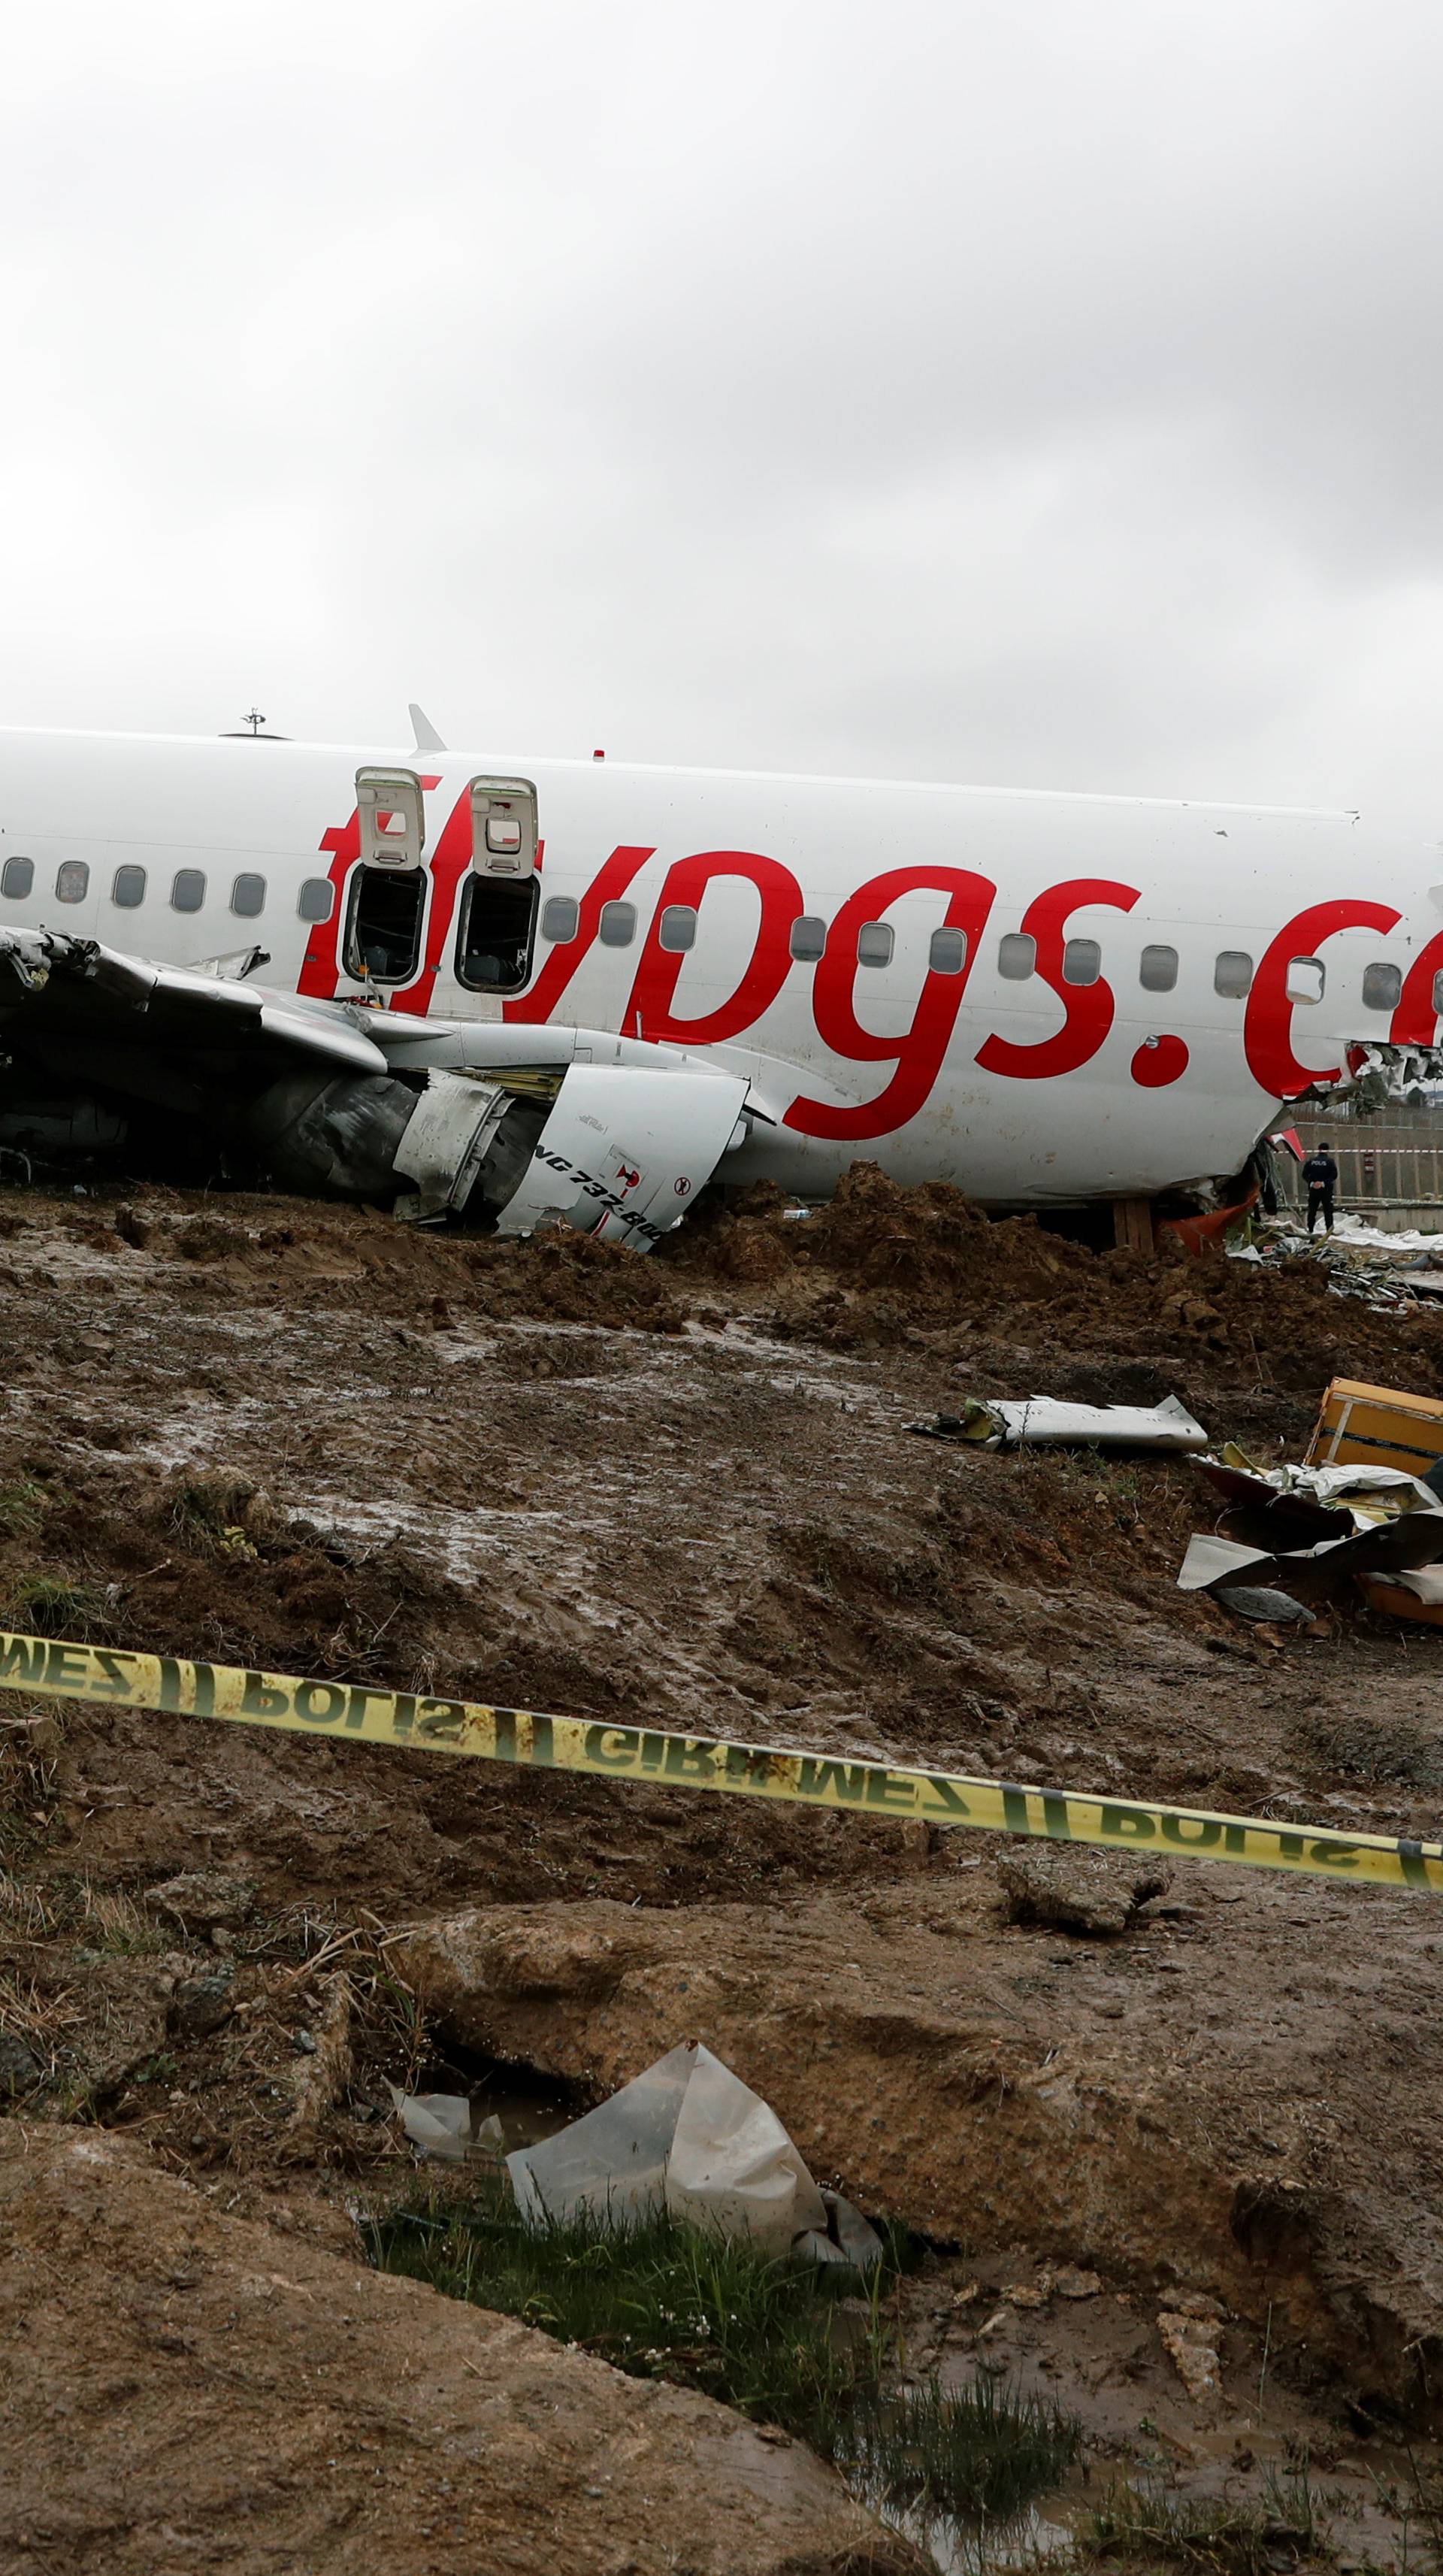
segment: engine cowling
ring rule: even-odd
[[[291,1187],[386,1201],[401,1218],[424,1223],[450,1219],[514,1234],[558,1224],[647,1250],[676,1223],[740,1132],[747,1083],[722,1071],[582,1064],[566,1068],[548,1100],[482,1077],[431,1067],[360,1076],[308,1068],[271,1085],[242,1117],[247,1141]]]

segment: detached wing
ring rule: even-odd
[[[124,1091],[131,1058],[204,1058],[223,1051],[254,1057],[263,1068],[265,1057],[291,1048],[315,1060],[372,1072],[384,1071],[385,1057],[346,1012],[194,970],[162,966],[66,934],[0,929],[0,1028],[7,1042],[37,1060],[106,1061],[115,1087]]]
[[[703,1059],[586,1029],[434,1023],[347,1003],[316,1002],[197,970],[159,966],[62,933],[0,930],[0,1044],[29,1079],[68,1100],[97,1094],[197,1120],[256,1164],[299,1190],[383,1200],[408,1219],[460,1218],[517,1233],[556,1222],[645,1250],[677,1222],[728,1150],[748,1134],[748,1083]]]

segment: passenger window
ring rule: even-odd
[[[13,856],[6,859],[0,869],[0,893],[13,900],[23,900],[31,894],[34,880],[34,863],[29,857]]]
[[[234,879],[231,897],[231,910],[237,917],[252,918],[260,915],[264,907],[267,883],[261,875],[253,873],[241,873]]]
[[[999,944],[998,959],[998,971],[1003,978],[1009,980],[1026,980],[1035,972],[1036,942],[1031,935],[1020,933],[1005,934]]]
[[[929,948],[929,966],[932,971],[950,975],[963,973],[966,962],[966,944],[964,934],[958,929],[942,927],[932,933]]]
[[[144,899],[148,874],[143,866],[132,864],[126,864],[117,868],[112,885],[112,901],[118,908],[127,909],[139,908]]]
[[[1432,990],[1432,1008],[1435,1014],[1443,1014],[1443,972],[1439,972],[1434,976]]]
[[[579,920],[579,907],[576,899],[560,896],[549,898],[542,909],[541,930],[543,937],[555,944],[569,944],[577,935]]]
[[[1140,968],[1140,982],[1143,989],[1154,992],[1164,992],[1174,990],[1177,981],[1179,964],[1178,952],[1169,945],[1148,945],[1141,951]]]
[[[78,861],[62,862],[57,871],[55,891],[57,900],[68,904],[82,902],[87,896],[90,870],[87,863]]]
[[[172,885],[171,900],[173,908],[184,913],[194,913],[201,909],[205,899],[206,881],[204,873],[195,869],[182,869],[176,872]]]
[[[1100,974],[1101,955],[1099,942],[1085,938],[1073,938],[1066,941],[1064,948],[1062,972],[1064,982],[1076,986],[1089,986],[1097,982]]]
[[[1253,959],[1245,952],[1226,951],[1219,954],[1215,962],[1214,991],[1223,998],[1246,998],[1251,988],[1253,973]]]
[[[362,864],[353,875],[344,954],[347,972],[358,979],[403,983],[414,974],[419,961],[426,879],[421,869]]]
[[[895,934],[892,925],[881,921],[863,924],[859,931],[857,951],[859,963],[871,967],[884,967],[892,960],[895,944]]]
[[[309,879],[302,883],[298,900],[298,915],[304,922],[318,924],[328,922],[332,916],[335,903],[335,888],[328,879]]]
[[[815,962],[824,955],[828,926],[820,917],[803,915],[795,918],[790,926],[789,949],[793,959],[803,962]]]
[[[603,905],[600,912],[598,937],[602,945],[618,948],[629,946],[634,939],[637,920],[636,908],[631,902],[613,901]]]
[[[464,886],[456,951],[457,980],[471,990],[515,991],[525,984],[530,972],[533,937],[539,901],[539,884],[534,875],[521,879],[494,878],[471,872]]]
[[[1402,998],[1402,969],[1383,963],[1375,963],[1365,968],[1362,980],[1362,1002],[1366,1008],[1392,1012]]]
[[[690,951],[694,945],[697,925],[697,913],[693,907],[680,905],[664,907],[661,916],[658,931],[659,946],[664,950],[673,953]]]
[[[1316,1003],[1322,999],[1325,981],[1325,969],[1322,961],[1314,957],[1299,957],[1289,961],[1285,982],[1286,997],[1293,1003]]]

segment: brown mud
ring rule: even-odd
[[[235,1194],[0,1194],[0,1619],[119,1643],[1297,1819],[1435,1834],[1443,1789],[1442,1636],[1333,1604],[1313,1632],[1279,1647],[1173,1584],[1186,1535],[1213,1511],[1186,1461],[982,1454],[907,1435],[906,1423],[977,1393],[1185,1403],[1259,1457],[1299,1453],[1335,1372],[1443,1393],[1443,1322],[1331,1295],[1322,1267],[1093,1253],[1022,1220],[990,1222],[943,1188],[903,1192],[863,1169],[830,1208],[797,1220],[774,1192],[700,1211],[650,1261],[560,1238],[513,1246],[407,1233],[379,1214]],[[1044,2292],[1048,2386],[1084,2408],[1099,2464],[1261,2454],[1260,2384],[1295,2442],[1355,2451],[1399,2423],[1432,2434],[1443,2367],[1443,2200],[1434,2068],[1443,1936],[1436,1900],[1176,1862],[1169,1886],[1091,1935],[1016,1901],[987,1838],[6,1696],[0,1707],[0,2089],[27,2139],[123,2132],[141,2172],[192,2190],[201,2221],[277,2229],[358,2277],[350,2205],[406,2176],[386,2084],[512,2060],[595,2097],[683,2038],[703,2038],[776,2105],[820,2176],[935,2241],[912,2329],[959,2368],[996,2356],[1034,2367],[1007,2283],[1094,2272],[1120,2326],[1098,2344],[1096,2305]],[[1219,2309],[1217,2385],[1190,2395],[1158,2316]],[[359,2540],[301,2541],[283,2543],[325,2569],[379,2566]],[[840,2566],[830,2486],[800,2568]],[[638,2505],[629,2542],[638,2569],[662,2565]],[[1001,2300],[1001,2325],[956,2295],[974,2276]],[[728,2565],[782,2565],[738,2535]],[[209,1873],[168,1908],[147,1891]]]

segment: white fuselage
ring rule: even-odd
[[[944,1179],[997,1206],[1147,1194],[1238,1168],[1281,1099],[1338,1070],[1361,1042],[1434,1043],[1443,925],[1426,842],[1374,841],[1358,818],[1107,798],[828,780],[254,741],[0,733],[0,925],[67,931],[153,961],[187,965],[260,943],[266,985],[319,998],[370,997],[427,1020],[567,1023],[685,1047],[745,1076],[766,1115],[729,1172],[820,1194],[863,1156],[904,1180]],[[466,790],[477,775],[534,782],[542,850],[533,942],[523,982],[506,992],[469,989],[457,976],[458,899],[470,865]],[[345,926],[356,844],[357,768],[378,762],[415,771],[425,791],[422,922],[415,970],[385,981],[348,971]]]

